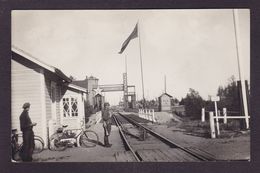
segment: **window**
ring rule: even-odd
[[[63,116],[66,117],[77,117],[78,115],[78,99],[74,97],[65,97],[67,98],[63,98]]]

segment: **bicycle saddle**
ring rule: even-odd
[[[64,128],[68,127],[68,125],[62,125],[63,129]]]

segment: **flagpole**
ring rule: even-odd
[[[164,82],[165,92],[166,94],[166,74],[164,77]]]
[[[238,65],[239,78],[241,82],[242,96],[244,112],[245,116],[246,126],[247,130],[249,127],[249,119],[248,110],[247,99],[245,86],[245,82],[244,78],[243,69],[241,65],[241,59],[240,55],[242,55],[241,52],[241,47],[239,50],[239,43],[241,43],[241,41],[239,36],[240,32],[239,34],[238,12],[237,9],[233,9],[233,15],[234,29],[235,33],[236,49]]]
[[[126,76],[127,74],[127,55],[125,55],[125,64]]]
[[[141,37],[140,33],[139,20],[138,22],[138,31],[139,45],[140,60],[141,70],[142,87],[143,101],[145,102],[144,92],[144,88],[143,73],[143,68],[142,57],[141,42]]]

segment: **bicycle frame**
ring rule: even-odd
[[[77,146],[80,146],[79,142],[79,138],[83,133],[84,135],[84,129],[83,128],[77,129],[64,129],[64,127],[62,127],[62,132],[57,134],[60,134],[61,136],[66,135],[67,135],[67,132],[70,131],[80,131],[80,132],[76,134],[76,135],[72,137],[67,137],[59,140],[64,141],[69,141],[69,139],[75,139],[76,141]]]

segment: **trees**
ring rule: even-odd
[[[217,93],[217,97],[218,95],[220,97],[220,101],[218,104],[218,105],[221,110],[224,106],[225,107],[230,111],[240,111],[240,103],[239,92],[236,81],[234,76],[231,76],[228,80],[228,85],[223,87],[224,86],[219,86]]]
[[[172,106],[177,105],[179,104],[179,100],[177,98],[173,98],[172,100],[171,98],[171,104]]]
[[[241,111],[239,91],[237,83],[234,76],[231,76],[228,80],[228,84],[225,86],[219,86],[217,90],[217,96],[221,97],[220,98],[220,101],[218,103],[218,109],[222,110],[222,108],[226,107],[228,111],[233,111],[238,113]],[[186,115],[192,117],[196,118],[200,118],[201,114],[201,108],[204,107],[209,111],[213,111],[214,109],[214,104],[211,100],[206,101],[202,99],[198,92],[191,88],[190,88],[188,93],[187,93],[186,97],[181,100],[180,104],[185,106]],[[250,94],[248,91],[248,95]]]
[[[205,103],[205,102],[199,94],[199,92],[194,90],[195,89],[190,88],[188,93],[187,93],[186,97],[181,100],[180,104],[185,105],[185,107],[186,115],[194,118],[199,119],[201,115],[201,109]]]

